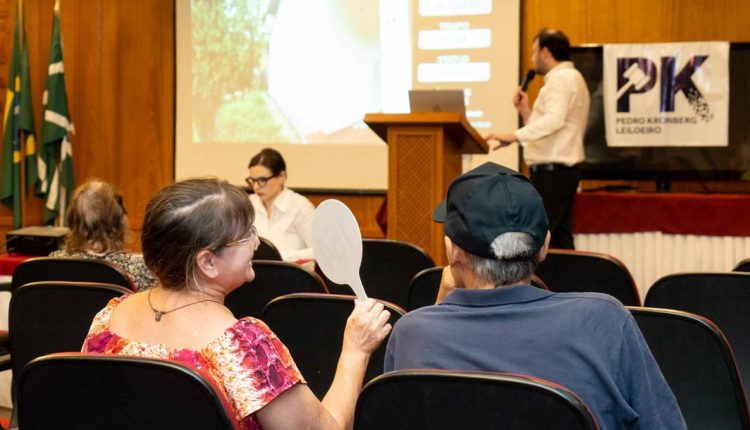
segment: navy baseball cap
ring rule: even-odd
[[[433,220],[444,224],[445,234],[463,250],[483,258],[495,258],[491,248],[492,241],[501,234],[511,232],[523,232],[531,235],[539,250],[544,244],[549,227],[546,212],[541,198],[529,180],[521,174],[513,170],[495,163],[488,162],[458,177],[450,184],[446,199],[438,205],[433,214]]]

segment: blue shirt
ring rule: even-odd
[[[458,289],[449,294],[441,304],[422,308],[407,314],[397,322],[388,342],[385,360],[385,371],[413,368],[429,368],[502,372],[524,374],[548,380],[564,386],[576,393],[591,409],[602,430],[627,429],[657,430],[662,429],[686,429],[685,423],[676,401],[632,316],[618,301],[607,295],[595,293],[554,293],[526,285],[485,290]]]

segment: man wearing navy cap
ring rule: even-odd
[[[410,312],[397,322],[388,342],[385,363],[385,371],[413,368],[430,368],[518,373],[545,379],[564,386],[575,392],[591,409],[602,430],[618,429],[671,430],[686,428],[676,401],[630,313],[615,298],[599,293],[554,293],[531,286],[530,279],[539,261],[544,259],[549,243],[548,222],[541,198],[528,179],[516,172],[493,163],[487,163],[455,179],[449,188],[447,198],[435,211],[433,219],[444,224],[448,266],[444,270],[438,304]]]

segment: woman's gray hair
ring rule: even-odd
[[[176,290],[190,286],[196,267],[196,257],[203,249],[219,254],[229,242],[238,240],[248,233],[253,226],[254,211],[245,191],[224,181],[214,178],[197,178],[180,181],[169,185],[157,192],[147,205],[142,228],[142,247],[144,260],[147,266],[157,277],[164,288]]]
[[[484,283],[490,283],[496,286],[510,285],[531,278],[538,264],[538,255],[540,250],[534,243],[533,237],[529,233],[515,232],[508,232],[497,236],[491,244],[491,249],[496,258],[489,260],[466,252],[468,265],[477,280]]]

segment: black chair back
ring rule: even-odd
[[[558,292],[597,292],[611,295],[627,306],[641,306],[641,301],[636,286],[627,268],[618,260],[610,256],[603,254],[566,250],[553,249],[548,252],[546,259],[539,266],[536,273],[551,291]]]
[[[253,256],[253,260],[260,260],[279,261],[283,261],[280,253],[274,244],[269,240],[263,237],[259,237],[260,243]]]
[[[402,430],[423,429],[440,430],[472,428],[481,429],[526,430],[597,430],[598,426],[595,419],[583,401],[566,388],[540,379],[507,374],[430,370],[403,370],[384,374],[369,382],[362,391],[356,405],[354,430]]]
[[[256,278],[251,282],[246,283],[230,293],[225,299],[225,304],[237,318],[249,316],[259,318],[265,305],[275,298],[284,295],[294,293],[327,293],[326,285],[317,274],[297,264],[279,261],[259,261],[252,262]]]
[[[354,307],[354,296],[323,294],[291,294],[274,299],[264,308],[262,319],[287,347],[311,389],[318,398],[322,399],[332,383],[341,349],[346,322]],[[371,355],[365,377],[366,381],[383,373],[386,341]],[[403,309],[384,301],[386,308],[391,314],[389,323],[393,325],[404,313]]]
[[[11,292],[23,285],[34,282],[51,281],[89,282],[119,285],[133,291],[137,290],[126,272],[118,266],[103,260],[70,259],[64,258],[41,257],[29,259],[23,262],[13,271]]]
[[[19,428],[27,430],[58,429],[64,430],[105,428],[114,430],[145,429],[181,430],[190,429],[236,429],[240,428],[222,394],[210,381],[188,366],[172,361],[117,355],[69,353],[44,356],[29,363],[19,376],[18,409]]]
[[[750,327],[750,274],[738,272],[716,273],[684,273],[665,276],[656,281],[647,293],[645,305],[649,307],[675,309],[693,313],[709,319],[719,327],[729,341],[741,375],[746,397],[750,398]]]
[[[738,263],[736,267],[732,271],[739,272],[750,272],[750,258],[746,258]]]
[[[133,291],[118,285],[78,282],[61,282],[35,282],[21,286],[12,293],[9,309],[9,341],[13,374],[17,377],[25,365],[33,359],[50,353],[80,351],[94,317],[111,299]]]
[[[409,293],[406,310],[411,311],[422,307],[435,305],[442,277],[443,266],[424,269],[416,274],[412,279],[409,285]]]
[[[630,307],[631,311],[680,407],[688,428],[692,430],[703,430],[726,429],[746,430],[750,429],[747,406],[738,370],[728,342],[717,326],[707,319],[691,313],[665,309]]]
[[[408,307],[409,285],[413,277],[422,270],[435,266],[430,256],[422,249],[412,244],[400,241],[379,239],[364,239],[362,263],[360,270],[360,276],[368,296],[390,302],[403,308]],[[336,284],[326,278],[326,283],[331,293],[350,295],[354,294],[348,286]]]

